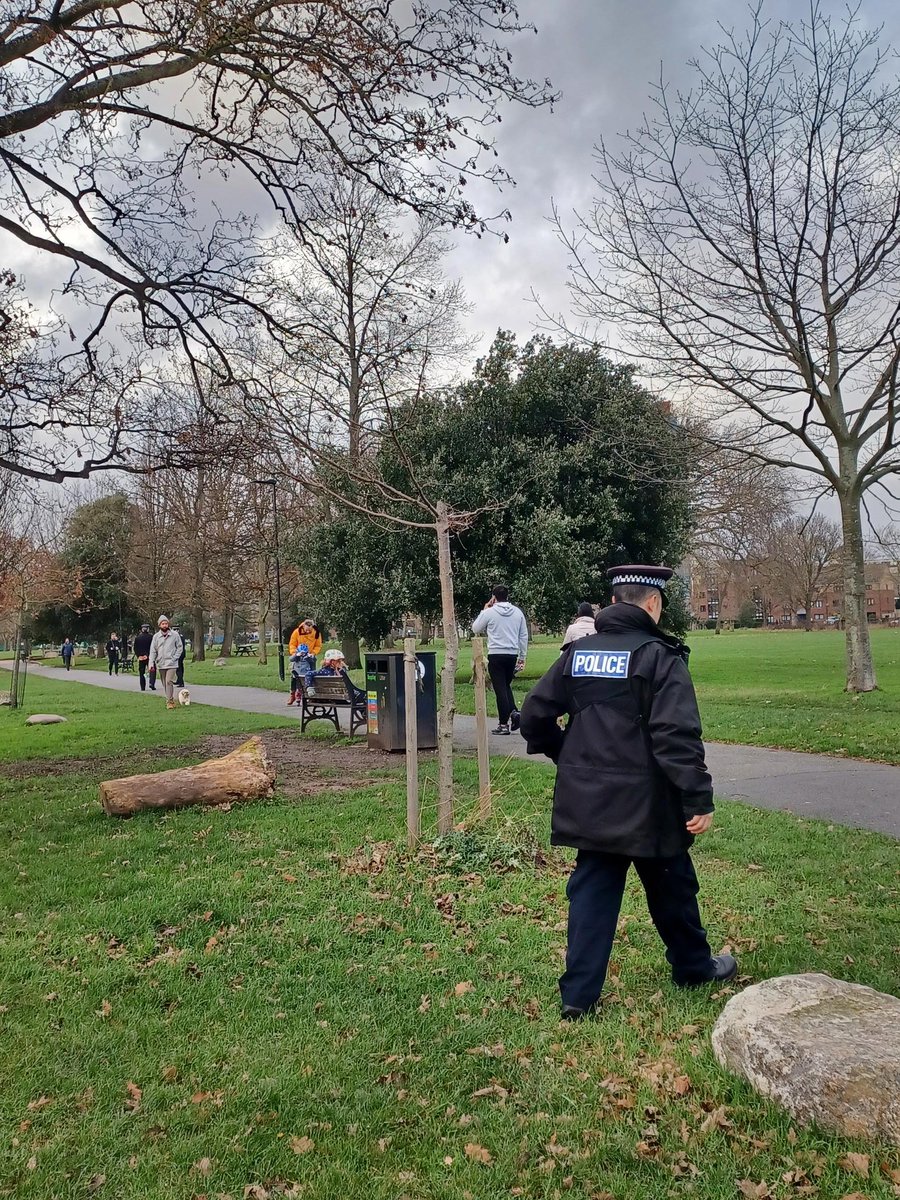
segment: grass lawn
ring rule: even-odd
[[[741,1195],[886,1198],[895,1195],[884,1170],[900,1170],[900,1151],[866,1147],[801,1128],[714,1064],[708,1034],[726,996],[673,990],[639,892],[629,888],[607,1004],[599,1020],[561,1027],[555,983],[563,955],[566,857],[534,864],[528,849],[546,841],[550,771],[534,764],[510,763],[497,769],[498,815],[488,831],[458,837],[451,853],[402,851],[405,799],[402,779],[386,778],[353,790],[297,796],[286,777],[273,800],[220,812],[195,810],[112,821],[98,809],[96,754],[155,755],[158,767],[197,758],[199,736],[279,722],[203,708],[149,716],[139,699],[42,681],[31,698],[78,718],[70,726],[24,729],[19,715],[0,711],[0,856],[0,1116],[5,1152],[0,1161],[0,1195],[26,1200],[174,1200],[264,1200],[286,1195],[319,1200],[493,1200],[497,1197],[720,1200]],[[896,991],[900,966],[900,857],[892,840],[723,802],[715,830],[697,845],[706,921],[715,945],[732,945],[750,979],[810,969]],[[864,1180],[838,1164],[849,1149],[872,1153],[872,1175]],[[460,763],[460,815],[474,807],[475,771]],[[428,779],[425,821],[433,828],[434,786]]]

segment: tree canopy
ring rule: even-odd
[[[491,130],[505,101],[539,105],[552,98],[548,86],[516,77],[506,43],[523,27],[513,0],[461,0],[404,4],[333,0],[0,0],[0,238],[6,265],[26,273],[0,277],[0,466],[50,481],[116,467],[147,467],[134,459],[144,433],[159,433],[155,384],[173,373],[232,377],[227,345],[249,322],[283,339],[296,332],[279,311],[266,263],[266,238],[284,224],[303,237],[308,197],[336,172],[433,221],[480,232],[499,214],[476,210],[465,189],[471,179],[500,183],[506,178],[491,144]],[[171,424],[172,440],[156,442],[184,458],[188,448]]]
[[[76,640],[104,639],[113,628],[123,636],[143,617],[131,604],[128,593],[127,549],[134,532],[134,514],[128,498],[123,493],[114,493],[78,507],[64,525],[59,556],[60,593],[57,598],[32,614],[31,634],[38,639],[61,639],[68,636]]]
[[[477,513],[467,529],[453,534],[454,586],[460,615],[479,610],[493,584],[503,581],[531,618],[547,629],[562,628],[580,601],[607,598],[606,567],[626,561],[679,562],[685,550],[689,528],[688,490],[679,429],[662,402],[635,382],[630,368],[614,365],[595,347],[535,338],[520,348],[511,334],[501,331],[469,380],[459,388],[415,398],[392,413],[390,435],[383,437],[375,465],[381,478],[400,493],[441,496],[454,511]],[[371,528],[372,534],[361,536],[362,516],[335,515],[328,531],[311,546],[309,564],[323,594],[340,587],[338,574],[351,570],[384,581],[388,609],[432,615],[441,609],[437,570],[418,530]],[[344,561],[326,549],[338,538],[353,546],[354,557]]]

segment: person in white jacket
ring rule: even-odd
[[[499,585],[492,589],[492,594],[485,607],[472,623],[472,633],[478,635],[487,632],[488,648],[488,670],[497,701],[499,725],[493,732],[500,735],[508,735],[519,726],[519,715],[511,685],[516,672],[524,668],[528,643],[527,623],[521,610],[509,602],[509,592],[505,586]]]
[[[596,633],[595,620],[595,613],[593,605],[587,602],[582,602],[578,608],[575,621],[568,626],[565,632],[561,649],[563,651],[573,642],[583,637],[592,635]]]
[[[171,629],[168,617],[162,614],[158,620],[158,630],[154,635],[150,645],[149,666],[151,673],[156,669],[157,676],[164,685],[168,709],[175,709],[174,691],[179,662],[183,649],[182,637],[175,631]]]

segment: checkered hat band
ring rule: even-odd
[[[611,582],[613,586],[628,584],[656,587],[661,589],[665,587],[665,581],[657,577],[653,577],[635,574],[626,574],[613,577]]]

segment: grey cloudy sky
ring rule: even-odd
[[[522,17],[538,26],[538,35],[523,35],[513,47],[516,73],[550,79],[563,96],[554,111],[507,110],[496,135],[502,163],[518,183],[502,197],[513,213],[509,244],[493,239],[461,238],[447,262],[448,272],[463,279],[473,309],[466,325],[482,336],[479,351],[485,351],[497,327],[510,328],[527,338],[538,315],[529,297],[533,287],[552,312],[566,308],[566,257],[547,220],[554,198],[563,215],[587,206],[592,195],[593,147],[601,138],[608,140],[638,122],[661,70],[674,84],[689,82],[688,60],[721,38],[720,25],[742,29],[747,23],[748,6],[728,0],[519,0]],[[884,25],[885,38],[900,49],[900,7],[895,0],[861,0],[858,17],[867,26]],[[765,14],[797,23],[809,12],[809,0],[767,0]],[[822,10],[840,17],[847,6],[834,0],[821,0]],[[484,209],[492,207],[491,196],[485,196]]]

